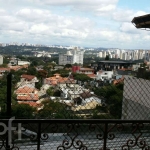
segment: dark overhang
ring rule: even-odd
[[[133,23],[136,28],[150,28],[150,14],[145,15],[136,17],[135,16],[131,22]]]
[[[110,61],[112,60],[108,61],[110,60],[107,60],[103,61],[99,61],[99,63],[105,63],[118,64],[135,64],[133,62],[129,61]]]

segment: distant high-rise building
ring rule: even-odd
[[[104,53],[100,52],[98,53],[98,57],[102,58],[103,54]]]
[[[82,51],[76,47],[72,50],[71,51],[67,51],[67,54],[60,54],[59,57],[59,65],[73,64],[77,63],[78,64],[83,64],[83,57],[84,53],[83,49]]]
[[[106,56],[106,51],[103,51],[102,57],[105,58]]]
[[[147,50],[145,53],[144,60],[149,61],[150,61],[150,50]]]

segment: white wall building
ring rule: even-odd
[[[18,60],[18,65],[30,65],[30,62],[26,61],[22,61]]]
[[[96,80],[102,80],[103,81],[105,79],[111,79],[113,75],[113,71],[105,71],[99,70],[101,71],[98,71],[96,76]]]
[[[60,54],[59,57],[59,65],[73,64],[77,63],[78,64],[83,64],[83,59],[84,51],[79,50],[78,48],[74,48],[73,50],[67,52],[67,54]]]
[[[3,63],[3,57],[4,56],[0,55],[0,65],[4,64]]]

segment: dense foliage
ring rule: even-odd
[[[97,88],[94,90],[95,94],[103,98],[103,108],[105,113],[109,113],[107,114],[111,117],[109,118],[120,119],[121,119],[122,107],[123,91],[123,84],[120,84],[116,86],[112,85],[105,86],[101,88]]]

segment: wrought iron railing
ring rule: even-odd
[[[0,133],[6,132],[0,135],[0,150],[6,149],[13,150],[43,150],[47,149],[54,150],[113,150],[129,150],[133,149],[140,150],[150,150],[150,121],[146,121],[140,120],[136,121],[134,120],[130,121],[124,120],[15,120],[15,118],[12,118],[8,120],[0,120],[0,124],[3,129]],[[8,125],[7,131],[6,129],[7,123]],[[10,133],[11,130],[11,135]]]

